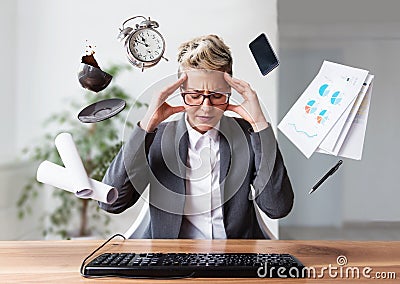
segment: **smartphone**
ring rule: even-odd
[[[279,61],[266,36],[263,32],[257,38],[252,41],[249,45],[250,50],[263,76],[267,75],[271,71],[279,65]]]

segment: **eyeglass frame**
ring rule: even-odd
[[[180,93],[182,97],[185,104],[189,106],[201,106],[204,102],[206,98],[208,98],[211,105],[214,106],[219,106],[229,104],[229,100],[232,93],[230,92],[223,92],[207,91],[208,94],[204,94],[203,92],[189,91],[181,91]],[[194,94],[201,95],[203,98],[202,102],[199,104],[189,104],[187,103],[185,98],[186,94]],[[225,103],[221,104],[215,104],[211,101],[210,97],[215,94],[219,94],[223,95],[227,97],[227,101]]]

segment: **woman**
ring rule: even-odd
[[[100,204],[101,208],[111,213],[120,213],[135,203],[149,183],[150,185],[150,211],[151,221],[143,238],[262,238],[267,237],[260,228],[251,196],[251,187],[255,188],[257,205],[271,218],[282,218],[290,212],[293,205],[293,191],[279,150],[272,130],[261,109],[256,93],[248,83],[232,77],[232,59],[229,47],[216,35],[207,35],[185,42],[180,46],[178,57],[180,77],[177,81],[153,97],[146,114],[134,129],[130,138],[111,164],[103,181],[119,189],[119,198],[113,205]],[[179,88],[182,98],[182,106],[171,106],[166,101]],[[236,90],[245,100],[239,105],[229,103],[232,89]],[[164,122],[170,116],[183,111],[180,120]],[[237,113],[241,118],[228,117],[223,114],[228,110]]]

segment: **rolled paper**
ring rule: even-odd
[[[96,180],[92,179],[90,179],[90,180],[92,187],[92,193],[87,197],[104,203],[112,204],[117,200],[118,196],[118,190],[115,188],[111,186]]]
[[[93,179],[91,179],[86,176],[89,186],[83,189],[77,189],[76,186],[75,176],[69,168],[65,168],[49,161],[43,161],[39,166],[37,172],[37,179],[38,181],[67,191],[75,194],[78,198],[91,199],[110,204],[114,203],[118,197],[118,193],[117,189],[113,187]]]
[[[82,191],[86,189],[90,189],[90,182],[76,146],[70,133],[60,133],[55,139],[55,144],[59,154],[65,167],[70,175],[71,181],[74,182],[74,186],[72,188]]]

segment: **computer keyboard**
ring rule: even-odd
[[[153,278],[202,277],[211,277],[238,278],[247,277],[256,278],[260,277],[273,278],[283,277],[294,278],[298,278],[302,277],[303,264],[293,256],[289,254],[268,254],[246,253],[104,253],[94,259],[84,268],[84,276],[114,276],[138,278],[147,277]]]

